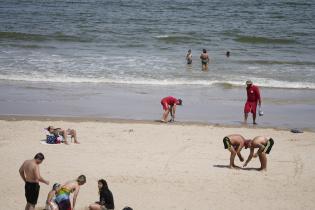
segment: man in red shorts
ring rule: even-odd
[[[182,101],[181,99],[177,99],[171,96],[170,96],[163,98],[161,101],[161,105],[163,106],[163,110],[164,110],[163,116],[161,120],[163,122],[167,122],[167,118],[169,113],[171,112],[172,119],[170,120],[173,121],[174,121],[175,117],[176,107],[178,105],[182,105]]]
[[[247,88],[246,86],[247,94],[247,100],[245,104],[244,111],[244,123],[247,123],[248,113],[251,112],[253,116],[253,124],[256,124],[256,114],[257,102],[260,108],[261,104],[261,99],[259,89],[257,86],[253,85],[252,81],[248,80],[249,81],[246,81]]]

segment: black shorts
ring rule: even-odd
[[[36,205],[37,203],[38,197],[39,195],[40,185],[37,183],[26,182],[25,185],[25,196],[28,204],[29,203],[33,205]]]

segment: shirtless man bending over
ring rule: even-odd
[[[245,138],[242,136],[238,134],[234,134],[224,137],[223,140],[224,148],[229,150],[231,153],[230,159],[230,163],[229,168],[240,168],[234,164],[235,157],[236,155],[238,156],[240,161],[243,162],[244,160],[240,152],[244,146],[245,142]]]
[[[269,154],[271,150],[274,143],[274,141],[273,139],[269,137],[258,136],[253,139],[254,140],[249,140],[245,142],[245,148],[250,148],[250,153],[243,167],[246,167],[249,162],[251,161],[252,157],[256,158],[258,155],[261,165],[261,167],[257,170],[266,170],[267,168],[267,161],[266,154]],[[258,151],[254,154],[254,149],[258,147]]]
[[[35,209],[35,206],[37,203],[40,187],[39,182],[45,183],[45,184],[49,185],[49,181],[48,181],[41,177],[39,170],[39,164],[41,164],[44,159],[44,155],[41,153],[37,153],[34,158],[35,159],[24,161],[19,170],[20,175],[23,180],[25,183],[25,195],[27,202],[26,207],[25,205],[25,210],[31,210]]]

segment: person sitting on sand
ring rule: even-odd
[[[163,116],[161,120],[163,122],[167,122],[168,114],[171,112],[172,119],[169,121],[174,121],[175,119],[176,106],[178,105],[182,105],[182,101],[181,99],[177,99],[171,96],[167,96],[169,97],[166,97],[161,100],[161,104],[163,108],[164,111]]]
[[[56,136],[62,136],[64,140],[65,144],[69,144],[69,142],[67,140],[67,135],[70,135],[72,140],[72,138],[74,139],[74,143],[79,144],[79,142],[77,140],[77,133],[75,129],[72,129],[68,128],[67,130],[60,128],[54,128],[54,126],[49,126],[48,125],[47,130],[50,134],[54,134]]]
[[[76,201],[80,188],[80,186],[84,185],[86,182],[86,178],[84,175],[80,175],[76,180],[69,181],[65,184],[63,185],[62,186],[60,190],[58,190],[57,195],[55,200],[58,205],[59,209],[60,210],[70,210],[75,208]],[[74,193],[73,198],[72,207],[71,209],[70,194],[73,193]]]
[[[251,161],[252,157],[256,158],[258,155],[261,165],[261,167],[257,170],[267,170],[267,161],[266,154],[269,154],[274,144],[274,140],[272,138],[260,136],[258,136],[253,139],[254,140],[249,140],[245,141],[245,148],[250,148],[250,153],[246,161],[243,166],[244,167],[246,167],[249,162]],[[254,154],[254,149],[258,147],[258,151]]]
[[[98,182],[98,186],[100,198],[99,201],[94,203],[89,206],[89,210],[113,210],[114,208],[114,202],[112,193],[109,189],[107,183],[104,179],[100,179]]]
[[[229,168],[240,168],[234,164],[235,157],[236,155],[238,156],[240,161],[243,162],[244,160],[240,152],[244,146],[245,142],[245,138],[242,136],[238,134],[234,134],[224,137],[223,140],[224,148],[229,150],[231,154],[230,157],[230,161]]]
[[[57,193],[61,188],[60,184],[59,183],[55,183],[53,186],[52,190],[49,192],[47,197],[45,210],[57,210],[59,209],[57,203],[56,205],[55,200]]]

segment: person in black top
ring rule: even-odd
[[[114,202],[112,193],[109,189],[107,183],[104,179],[100,179],[99,181],[98,179],[98,185],[100,198],[99,201],[94,203],[89,206],[89,210],[114,210]]]

